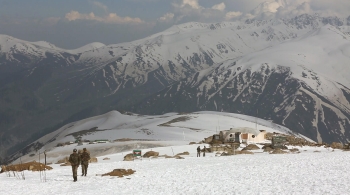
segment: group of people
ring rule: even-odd
[[[69,162],[71,163],[73,175],[74,182],[78,181],[77,180],[77,171],[80,164],[82,167],[82,175],[80,176],[86,176],[89,162],[90,158],[90,155],[86,148],[83,148],[83,149],[82,153],[77,154],[77,149],[73,149],[73,153],[71,154],[69,158]]]
[[[77,154],[77,149],[73,149],[73,153],[71,154],[69,158],[69,162],[71,163],[73,175],[74,182],[78,181],[77,180],[77,171],[79,166],[81,165],[82,167],[82,175],[80,176],[85,176],[87,175],[87,171],[90,158],[90,155],[86,148],[83,148],[83,152],[79,154],[78,152]],[[199,145],[197,148],[197,157],[200,157],[201,149]],[[206,146],[204,146],[203,151],[203,157],[205,157],[206,150]]]
[[[200,157],[200,154],[201,150],[199,145],[197,148],[197,157]],[[207,146],[204,146],[203,151],[203,157],[205,157],[206,147]]]

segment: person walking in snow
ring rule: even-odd
[[[198,146],[197,149],[197,157],[200,157],[200,146]]]
[[[81,154],[81,158],[82,172],[82,176],[86,176],[89,162],[90,158],[90,155],[86,148],[83,148],[83,152]]]
[[[77,149],[73,149],[73,153],[71,154],[69,158],[69,162],[71,163],[73,175],[74,182],[78,181],[77,180],[77,170],[81,161],[81,158],[79,154],[77,154]]]
[[[203,157],[205,157],[206,147],[207,146],[204,146],[203,151]]]

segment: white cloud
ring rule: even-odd
[[[262,3],[261,3],[251,11],[250,12],[245,14],[243,18],[247,18],[249,19],[253,18],[260,19],[266,19],[273,18],[278,11],[280,9],[286,6],[284,0],[277,0],[273,1],[266,1]],[[298,0],[294,0],[296,1]]]
[[[242,12],[227,12],[225,16],[226,21],[227,20],[230,20],[241,16],[242,14]]]
[[[222,2],[222,3],[214,5],[212,8],[212,9],[221,10],[219,11],[224,11],[226,7],[225,3]]]
[[[84,14],[80,13],[77,11],[71,11],[65,15],[65,18],[69,20],[69,21],[80,20],[89,20],[107,23],[114,23],[118,24],[127,23],[143,23],[143,22],[140,18],[122,17],[119,16],[115,13],[110,13],[107,15],[103,17],[97,16],[92,12],[88,14]]]
[[[203,7],[203,6],[199,4],[200,0],[174,0],[173,5],[174,20],[172,20],[176,23],[181,23],[194,21],[203,22],[218,22],[222,21],[225,16],[225,10],[226,6],[224,2],[215,5],[210,7]]]
[[[225,20],[254,19],[290,18],[302,14],[313,14],[317,13],[322,16],[330,16],[347,17],[349,16],[350,0],[271,0],[221,0],[221,3],[216,4],[214,3],[209,6],[205,7],[204,0],[172,0],[173,9],[172,12],[171,19],[168,18],[171,16],[165,15],[158,19],[158,21],[172,21],[176,23],[180,23],[193,21],[204,22],[220,22]],[[215,0],[214,2],[220,2],[219,0]],[[212,1],[206,0],[207,3]]]
[[[166,14],[158,19],[158,21],[165,22],[171,21],[174,17],[174,14],[172,13],[166,13]]]
[[[297,16],[303,14],[311,14],[315,12],[311,9],[311,8],[310,4],[308,2],[304,2],[298,5],[288,6],[284,7],[280,7],[276,13],[276,16],[274,16],[278,18],[281,17],[292,17]]]
[[[101,22],[106,23],[122,24],[131,23],[143,23],[143,21],[139,18],[132,18],[127,16],[125,17],[118,16],[116,13],[111,13],[108,11],[108,7],[102,3],[98,1],[89,1],[89,3],[95,6],[104,10],[105,14],[104,16],[96,16],[94,12],[90,12],[89,14],[80,13],[77,11],[72,11],[68,13],[66,13],[65,18],[69,20],[69,21],[80,20],[88,20]]]
[[[297,16],[303,14],[310,14],[312,15],[316,13],[322,16],[332,16],[345,17],[349,16],[350,2],[349,0],[331,0],[333,1],[327,0],[270,0],[260,4],[260,5],[250,12],[245,14],[245,18],[269,19],[270,18],[288,18]]]
[[[97,1],[94,1],[91,3],[97,7],[101,8],[102,9],[107,13],[108,11],[108,7],[102,3]]]
[[[199,0],[183,0],[181,6],[182,7],[183,7],[187,5],[188,5],[195,9],[199,9],[200,7],[198,1]]]
[[[163,0],[128,0],[126,1],[135,2],[139,2],[137,3],[142,2],[148,2],[152,3],[161,1]]]

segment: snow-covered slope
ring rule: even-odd
[[[73,54],[83,53],[84,52],[99,48],[105,46],[104,44],[97,42],[91,43],[76,49],[71,50],[67,50],[57,47],[51,43],[44,41],[31,42],[23,40],[18,39],[7,35],[0,34],[0,42],[1,48],[0,52],[4,52],[4,53],[12,51],[25,52],[29,53],[35,49],[42,51],[48,51],[67,52]],[[23,47],[22,48],[17,45],[22,45]]]
[[[87,51],[95,50],[97,49],[105,46],[105,44],[97,42],[93,42],[95,43],[91,43],[79,48],[72,50],[67,50],[71,53],[75,54],[79,53],[83,53]]]
[[[17,178],[8,172],[0,174],[0,181],[3,186],[2,191],[9,195],[26,194],[46,195],[53,193],[57,195],[76,194],[84,194],[88,195],[103,194],[140,194],[148,195],[159,194],[175,195],[182,194],[199,194],[206,195],[219,194],[227,195],[232,194],[304,194],[312,195],[327,194],[348,194],[350,188],[346,184],[350,178],[347,163],[350,159],[343,150],[322,147],[292,146],[287,148],[299,151],[287,154],[270,154],[262,149],[252,150],[253,154],[226,156],[218,156],[216,152],[211,153],[207,152],[205,157],[196,158],[196,146],[203,148],[204,144],[189,144],[176,146],[160,147],[154,147],[147,149],[142,149],[143,153],[151,150],[163,155],[173,156],[178,153],[189,152],[189,155],[180,155],[184,159],[166,158],[162,157],[131,161],[123,161],[123,157],[134,149],[139,149],[136,145],[127,151],[97,156],[98,162],[89,164],[87,176],[80,176],[81,166],[78,170],[78,182],[73,182],[71,166],[62,166],[55,164],[56,160],[52,158],[58,151],[49,151],[47,161],[53,169],[40,172],[34,171],[28,171],[18,172]],[[133,169],[135,173],[123,177],[105,176],[100,176],[116,169]],[[59,158],[60,160],[72,153],[73,148],[93,148],[97,145],[108,147],[108,144],[85,145],[79,146],[73,145],[57,148],[68,151]],[[39,161],[38,154],[34,154],[36,162]],[[260,149],[263,145],[257,145]],[[44,162],[42,154],[41,162]],[[21,179],[23,175],[25,180]]]
[[[334,26],[327,25],[323,27],[310,32],[309,34],[290,42],[286,42],[267,49],[249,54],[235,61],[235,66],[228,67],[233,64],[233,60],[223,63],[225,64],[219,67],[225,71],[218,73],[223,75],[226,71],[230,70],[232,74],[238,74],[249,69],[253,72],[260,70],[262,65],[264,64],[274,68],[281,66],[289,68],[292,74],[291,76],[305,83],[311,88],[318,92],[318,94],[333,102],[338,102],[349,107],[348,103],[341,101],[346,99],[339,90],[339,83],[346,86],[350,86],[350,68],[349,64],[350,60],[350,36],[343,33]],[[234,70],[238,67],[240,67],[239,71]]]
[[[291,41],[287,41],[266,49],[248,54],[234,60],[230,60],[199,72],[187,79],[174,84],[147,99],[146,104],[140,104],[137,111],[152,109],[158,105],[163,105],[162,109],[166,111],[176,110],[183,104],[189,105],[186,109],[190,110],[196,107],[205,110],[213,110],[243,113],[253,115],[259,110],[260,116],[296,130],[313,138],[320,142],[329,141],[329,135],[335,134],[341,142],[348,140],[350,124],[350,65],[350,35],[341,32],[339,28],[329,25],[325,25]],[[168,107],[165,102],[171,102]]]
[[[170,113],[162,115],[140,115],[128,113],[124,115],[117,111],[112,111],[105,114],[81,120],[76,122],[70,123],[49,134],[48,134],[34,142],[32,145],[41,145],[43,150],[49,150],[57,146],[58,143],[63,143],[71,141],[74,142],[79,138],[81,140],[107,140],[112,141],[118,139],[122,139],[160,141],[185,141],[189,142],[193,141],[197,142],[202,140],[207,137],[217,133],[221,130],[228,130],[235,127],[247,127],[256,128],[270,132],[274,132],[288,134],[293,134],[293,132],[287,128],[262,119],[239,114],[215,112],[207,111],[183,114],[174,113]]]
[[[76,140],[92,142],[96,140],[108,140],[109,144],[105,145],[101,144],[93,145],[89,145],[90,152],[94,155],[104,155],[116,152],[124,152],[132,146],[137,145],[137,147],[148,148],[163,146],[170,146],[187,144],[190,142],[199,142],[210,136],[217,134],[223,130],[227,130],[238,127],[248,127],[272,133],[274,132],[299,137],[311,142],[312,140],[301,134],[295,133],[291,130],[283,126],[258,118],[240,114],[205,111],[189,113],[169,113],[161,115],[141,115],[130,113],[126,113],[122,114],[117,111],[112,111],[101,115],[70,123],[61,127],[55,131],[44,136],[25,147],[24,152],[12,156],[10,160],[18,160],[19,157],[26,162],[36,159],[30,155],[34,151],[45,151],[49,154],[51,159],[56,161],[71,152],[72,148],[68,146],[62,147],[57,147],[68,142],[76,142]]]

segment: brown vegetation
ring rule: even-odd
[[[189,155],[189,152],[186,151],[181,153],[176,154],[176,156],[183,155]]]
[[[34,162],[30,162],[21,164],[17,164],[5,166],[2,166],[1,169],[0,173],[2,173],[6,171],[21,171],[25,170],[38,171],[50,170],[53,168],[51,167],[46,165],[46,167],[44,164],[33,161]]]
[[[135,172],[137,171],[130,169],[125,170],[127,169],[114,169],[113,171],[108,173],[102,174],[102,176],[116,176],[121,177],[130,175],[134,173]]]

